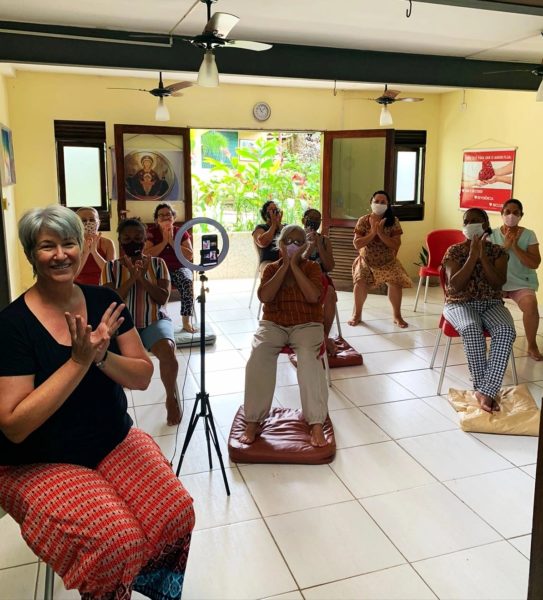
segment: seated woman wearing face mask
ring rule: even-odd
[[[99,215],[96,209],[92,207],[79,208],[76,213],[83,223],[85,233],[84,238],[84,244],[81,259],[81,265],[80,270],[75,280],[78,283],[93,285],[99,285],[102,270],[107,262],[115,259],[115,248],[113,243],[110,239],[103,237],[99,231],[100,222]]]
[[[535,232],[529,229],[519,226],[519,222],[523,216],[523,207],[521,202],[515,199],[511,199],[504,203],[501,212],[504,225],[492,231],[489,240],[503,247],[509,257],[507,273],[507,281],[503,287],[504,297],[512,299],[518,306],[523,314],[523,321],[528,348],[528,355],[534,360],[539,361],[543,360],[543,356],[539,350],[537,343],[537,332],[539,324],[539,314],[536,293],[538,286],[537,269],[541,262],[539,245]]]
[[[323,424],[327,415],[328,388],[326,383],[324,370],[318,357],[324,338],[322,296],[323,288],[320,266],[316,263],[302,258],[307,246],[305,232],[301,227],[293,225],[283,227],[278,240],[281,259],[266,265],[258,291],[258,296],[263,305],[263,317],[255,334],[250,355],[246,368],[244,412],[247,426],[239,441],[249,444],[255,441],[260,423],[266,418],[271,406],[275,387],[277,358],[282,348],[287,344],[296,352],[298,364],[297,373],[303,414],[310,427],[312,446],[323,446],[327,444],[323,431]]]
[[[502,299],[502,287],[507,277],[507,254],[502,247],[488,241],[489,221],[485,211],[473,207],[464,213],[464,233],[466,241],[449,247],[441,263],[446,275],[444,316],[461,335],[476,396],[483,410],[490,412],[500,409],[496,401],[516,335],[513,320]],[[487,357],[485,330],[491,335],[490,350]]]

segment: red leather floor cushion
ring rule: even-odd
[[[261,433],[252,444],[242,444],[238,439],[244,431],[246,425],[243,406],[241,406],[235,416],[231,429],[228,442],[228,450],[230,459],[234,462],[249,463],[280,463],[303,464],[322,464],[331,462],[334,457],[336,448],[333,427],[329,416],[324,424],[325,437],[330,442],[324,447],[320,448],[311,446],[309,427],[300,410],[284,408],[272,408],[268,417],[262,425]]]
[[[363,356],[341,337],[335,337],[334,341],[338,349],[336,356],[328,356],[329,367],[333,368],[363,365]],[[290,354],[289,359],[294,366],[296,366],[296,354]]]

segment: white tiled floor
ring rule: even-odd
[[[237,465],[229,461],[225,444],[232,418],[243,399],[244,371],[256,322],[257,303],[248,308],[252,280],[214,281],[210,272],[207,319],[218,335],[217,344],[206,348],[206,381],[232,495],[227,498],[217,458],[213,450],[213,470],[209,470],[205,433],[200,422],[190,443],[181,471],[181,479],[194,498],[197,521],[187,571],[184,599],[233,599],[318,600],[345,599],[517,599],[526,598],[537,438],[462,433],[445,395],[436,396],[442,353],[441,348],[433,372],[428,369],[442,303],[440,288],[430,288],[428,303],[411,312],[415,289],[405,291],[404,316],[411,326],[403,331],[392,325],[387,297],[369,295],[364,315],[365,325],[351,328],[344,323],[350,315],[352,294],[339,292],[339,310],[345,338],[364,355],[364,366],[333,370],[329,406],[338,448],[334,463],[319,466]],[[180,350],[179,386],[184,386],[186,415],[179,431],[165,425],[164,394],[157,371],[148,391],[128,393],[130,409],[137,425],[152,434],[176,467],[200,380],[199,348]],[[8,600],[43,598],[44,567],[25,544],[12,518],[0,519],[0,598]],[[512,308],[519,335],[515,345],[519,378],[526,381],[539,404],[543,393],[543,365],[527,358],[520,314]],[[295,369],[280,356],[274,405],[290,407],[300,406]],[[450,387],[467,388],[471,385],[461,344],[453,339],[443,391]],[[56,581],[55,600],[79,598]],[[179,307],[171,305],[172,317]]]

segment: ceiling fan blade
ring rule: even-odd
[[[389,98],[390,99],[394,100],[400,93],[400,91],[396,90],[386,89],[382,95],[381,97]]]
[[[510,70],[506,70],[487,72],[482,73],[484,74],[499,74],[515,72],[532,72],[532,69],[511,69]]]
[[[394,101],[398,102],[396,101],[413,102],[417,102],[425,100],[423,98],[413,97],[405,97],[403,98],[399,98]]]
[[[274,46],[264,43],[245,40],[226,40],[224,47],[231,47],[239,49],[244,49],[256,51],[262,51],[270,49]]]
[[[164,89],[169,90],[172,92],[192,86],[193,84],[192,82],[184,81],[183,82],[179,82],[171,84],[165,87]]]
[[[215,12],[206,25],[203,34],[211,34],[221,38],[225,38],[234,26],[239,22],[239,17],[227,13]]]
[[[117,87],[109,87],[105,89],[127,90],[140,91],[146,92],[150,92],[150,90],[143,89],[139,88],[135,88]]]
[[[183,94],[179,92],[175,92],[170,94],[170,97],[179,97],[183,96]]]

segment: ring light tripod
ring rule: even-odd
[[[228,236],[222,225],[212,219],[201,217],[186,222],[177,232],[174,243],[174,247],[177,257],[182,264],[192,271],[197,271],[201,282],[200,295],[196,298],[200,304],[200,357],[201,361],[200,380],[200,390],[197,394],[193,410],[191,414],[176,473],[178,477],[183,461],[198,421],[202,418],[204,422],[209,464],[210,469],[212,469],[212,462],[211,445],[213,445],[219,461],[227,495],[231,495],[219,444],[208,393],[205,388],[205,313],[206,293],[209,289],[204,286],[208,279],[205,275],[206,271],[216,267],[223,261],[227,254],[229,247]],[[222,248],[215,264],[206,266],[193,264],[184,257],[181,250],[182,235],[189,229],[198,223],[208,224],[214,227],[220,232],[222,239]]]

